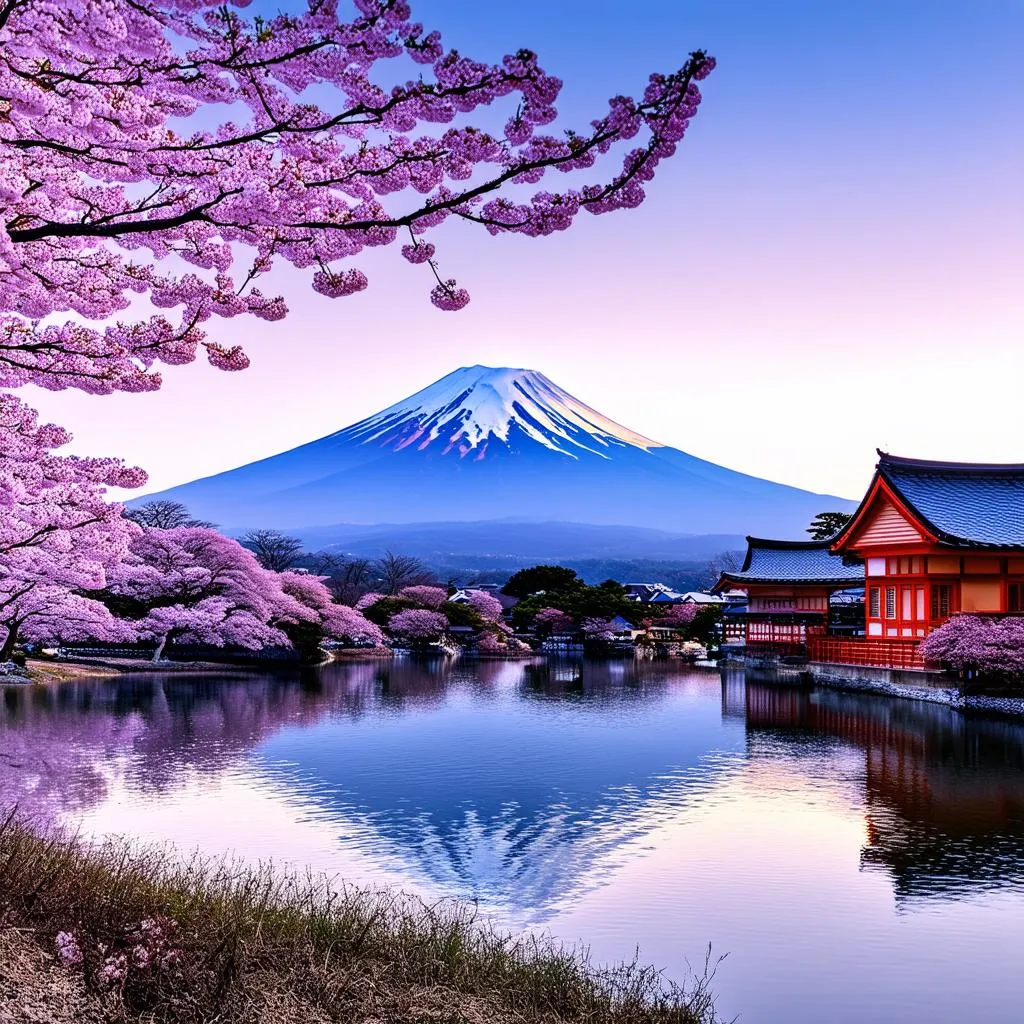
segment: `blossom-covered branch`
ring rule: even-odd
[[[203,349],[212,365],[233,371],[248,365],[241,348],[223,346],[206,332],[211,318],[249,315],[276,321],[287,313],[282,298],[264,295],[256,283],[279,261],[311,272],[313,289],[333,298],[365,289],[366,274],[351,262],[368,248],[398,244],[407,261],[429,267],[434,305],[452,311],[469,302],[466,290],[441,274],[428,233],[452,217],[499,232],[541,236],[569,228],[581,211],[604,213],[637,206],[661,161],[673,154],[701,100],[697,83],[714,68],[714,59],[696,50],[672,73],[652,75],[640,99],[617,96],[585,132],[542,133],[554,121],[561,84],[525,49],[492,64],[462,56],[414,20],[405,0],[357,0],[354,19],[339,17],[336,0],[311,0],[305,14],[246,19],[230,6],[199,0],[19,0],[0,5],[0,386],[74,387],[97,393],[152,390],[161,384],[157,364],[187,364]],[[560,190],[537,186],[551,173],[589,173],[614,146],[636,140],[603,179]],[[504,127],[492,131],[465,121],[500,100],[510,105]],[[387,61],[397,61],[390,88],[379,84]]]

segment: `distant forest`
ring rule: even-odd
[[[642,582],[661,582],[678,591],[705,590],[716,582],[723,568],[740,566],[743,552],[723,552],[711,561],[685,561],[646,559],[586,559],[552,560],[577,572],[587,584],[594,585],[610,578],[623,583]],[[533,564],[536,560],[475,556],[465,558],[449,557],[436,563],[425,560],[440,580],[453,580],[462,585],[491,583],[503,584],[513,572]]]

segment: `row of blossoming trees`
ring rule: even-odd
[[[568,229],[583,213],[602,214],[637,207],[661,163],[673,155],[702,99],[697,84],[714,68],[714,59],[696,50],[676,70],[651,76],[638,99],[616,95],[584,131],[549,131],[561,85],[527,49],[484,63],[445,47],[440,34],[414,21],[406,0],[355,0],[350,16],[341,16],[336,0],[309,0],[305,13],[244,18],[248,0],[0,0],[0,660],[9,656],[18,636],[52,639],[148,637],[161,646],[179,636],[246,645],[280,643],[313,623],[330,635],[367,627],[330,601],[318,581],[265,573],[240,547],[196,525],[155,534],[125,520],[104,489],[141,486],[146,474],[107,459],[79,459],[56,453],[70,438],[61,428],[45,425],[9,390],[26,384],[98,394],[153,391],[161,386],[160,365],[186,365],[202,353],[219,370],[245,369],[246,353],[209,329],[218,319],[247,316],[275,322],[287,314],[284,300],[263,292],[258,283],[282,263],[307,272],[318,295],[337,299],[367,288],[367,275],[352,262],[369,247],[391,246],[428,275],[432,305],[453,312],[470,301],[467,290],[441,273],[432,236],[444,224],[537,237]],[[404,608],[399,627],[424,629],[426,608]],[[569,187],[551,187],[556,173]]]

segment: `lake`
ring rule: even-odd
[[[44,688],[0,689],[0,804],[18,803],[31,814],[79,825],[88,835],[117,834],[327,871],[357,883],[396,885],[429,898],[445,895],[478,901],[482,911],[509,929],[539,929],[589,946],[598,961],[644,958],[679,978],[711,950],[726,955],[714,982],[721,1012],[745,1023],[1020,1021],[1024,987],[1024,724],[965,716],[942,706],[819,690],[803,691],[744,680],[743,674],[631,661],[425,662],[398,659],[340,664],[293,676],[130,676]]]

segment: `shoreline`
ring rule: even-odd
[[[711,961],[683,987],[666,982],[658,970],[635,962],[607,968],[591,963],[585,951],[532,935],[514,936],[494,930],[478,918],[476,908],[451,900],[431,905],[396,891],[337,885],[325,877],[278,873],[267,866],[245,869],[229,858],[179,860],[167,850],[113,839],[90,846],[63,832],[40,832],[12,813],[0,818],[0,923],[0,1021],[31,1019],[43,1024],[88,1024],[109,1019],[140,1023],[156,1019],[192,1024],[214,1019],[227,1024],[303,1024],[333,1020],[484,1024],[719,1024],[710,985],[715,965]],[[41,1012],[25,1017],[28,1005]]]

